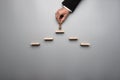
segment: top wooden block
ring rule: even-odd
[[[64,34],[64,30],[56,30],[55,33],[58,34]]]

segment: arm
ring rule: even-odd
[[[70,13],[71,12],[73,12],[81,0],[65,0],[62,2],[63,6],[63,7],[56,12],[56,16],[57,22],[61,25],[66,19]]]
[[[81,0],[65,0],[61,3],[68,8],[73,12]]]

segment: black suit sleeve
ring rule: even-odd
[[[68,8],[73,12],[79,3],[80,2],[82,1],[80,0],[65,0],[61,3]]]

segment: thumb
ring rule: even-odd
[[[67,18],[67,14],[66,14],[61,18],[60,23],[62,24],[65,20]]]

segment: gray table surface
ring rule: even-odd
[[[58,27],[58,25],[55,19],[55,13],[61,6],[62,0],[5,0],[0,0],[0,80],[120,80],[120,0],[84,0],[80,3],[75,12],[70,15],[62,26],[65,32],[65,34],[60,35],[54,34]],[[90,42],[92,46],[88,47],[83,47],[79,46],[80,42],[84,42],[82,41]],[[46,42],[42,39],[47,36],[55,37],[53,42]],[[72,42],[68,40],[68,36],[77,36],[80,40]],[[42,46],[36,47],[31,47],[29,43],[34,42],[40,42]]]

